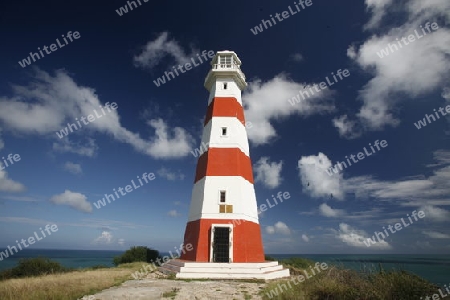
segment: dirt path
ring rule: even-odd
[[[108,289],[96,294],[88,299],[105,300],[144,300],[163,299],[185,300],[218,300],[225,299],[229,300],[238,299],[243,299],[262,300],[261,296],[258,295],[260,290],[266,285],[263,283],[258,283],[231,281],[190,281],[163,279],[148,276],[150,277],[140,280],[131,280],[126,282],[119,286]],[[168,295],[164,298],[162,293],[167,293],[173,291],[173,296]]]

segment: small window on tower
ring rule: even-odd
[[[222,127],[222,136],[226,136],[227,134],[227,128],[226,127]]]
[[[223,86],[224,90],[228,89],[227,88],[227,83],[224,83]]]
[[[220,191],[220,202],[223,203],[226,201],[226,192],[224,191]]]

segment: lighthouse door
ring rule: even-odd
[[[212,261],[215,262],[230,263],[230,237],[231,227],[212,227]]]

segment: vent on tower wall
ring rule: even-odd
[[[219,208],[219,213],[233,213],[233,205],[220,205]]]

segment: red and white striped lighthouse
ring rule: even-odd
[[[254,278],[269,279],[289,276],[289,270],[285,269],[276,262],[265,262],[261,232],[258,217],[257,203],[255,194],[253,174],[241,95],[241,91],[247,86],[244,75],[240,68],[241,62],[234,51],[218,51],[211,63],[212,67],[207,76],[204,84],[209,93],[208,103],[201,144],[209,146],[198,160],[188,219],[184,237],[184,245],[192,245],[191,251],[184,251],[179,260],[172,261],[161,269],[177,272],[177,278]]]
[[[202,141],[202,145],[208,145],[208,149],[198,159],[195,179],[190,208],[189,217],[185,233],[184,244],[192,244],[194,249],[181,256],[182,259],[203,262],[265,262],[260,228],[258,217],[251,160],[249,154],[249,145],[245,125],[244,111],[242,105],[241,92],[247,85],[244,74],[240,69],[241,62],[235,53],[230,51],[219,51],[212,61],[212,67],[205,80],[205,88],[210,92],[204,126]]]

